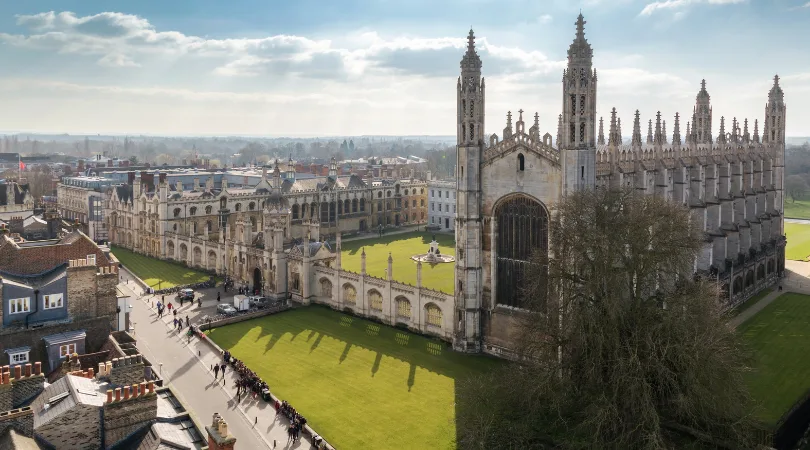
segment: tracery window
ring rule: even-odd
[[[173,211],[174,218],[175,217],[179,217],[180,215],[181,209],[179,208],[175,208]]]
[[[498,234],[497,251],[497,303],[520,308],[524,303],[520,297],[520,288],[525,285],[525,277],[530,264],[530,258],[532,251],[536,250],[544,255],[548,255],[548,216],[546,210],[542,204],[524,195],[517,195],[500,204],[496,210]]]
[[[331,299],[332,297],[332,283],[327,279],[325,278],[320,281],[321,291],[321,296],[324,297]]]
[[[473,124],[470,124],[469,131],[469,140],[472,141],[474,140],[474,132],[475,128]]]
[[[585,124],[584,122],[580,124],[580,137],[579,135],[580,142],[585,142]]]
[[[585,87],[587,84],[586,72],[584,68],[581,68],[580,71],[580,85],[581,87]]]
[[[251,211],[255,209],[256,203],[254,202],[250,202],[248,208],[249,206],[249,210],[251,210]]]
[[[369,302],[369,306],[371,310],[382,311],[382,307],[383,301],[381,294],[376,290],[372,290],[368,292]]]
[[[575,143],[576,133],[576,127],[574,123],[570,124],[570,143]]]
[[[576,96],[573,94],[570,95],[571,103],[571,113],[572,115],[576,115]]]
[[[474,117],[474,101],[471,100],[469,106],[469,115],[471,118]]]
[[[351,285],[347,283],[343,287],[343,301],[348,304],[355,305],[356,303],[356,298],[357,292],[355,288]]]
[[[432,326],[441,327],[443,320],[443,315],[441,309],[437,306],[433,304],[426,305],[427,319],[427,324]]]
[[[235,211],[239,212],[240,210],[241,212],[241,203],[237,203],[235,206]]]
[[[411,316],[411,303],[407,298],[403,297],[397,297],[396,301],[397,307],[397,317],[410,318]]]
[[[195,207],[191,207],[189,210],[190,215],[194,216],[195,214],[196,216],[197,208]]]
[[[210,206],[206,206],[205,211],[206,214],[211,214],[212,212],[212,206],[208,205]]]
[[[581,95],[580,98],[580,115],[584,115],[585,113],[585,109],[586,97],[585,95]]]

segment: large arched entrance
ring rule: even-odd
[[[537,251],[544,255],[548,255],[548,214],[545,207],[539,202],[527,196],[518,194],[500,203],[495,212],[498,236],[496,245],[497,257],[497,295],[496,300],[498,304],[519,307],[525,306],[525,302],[521,299],[522,295],[521,290],[525,283],[525,278],[533,251]]]
[[[263,287],[261,270],[258,267],[254,269],[253,274],[253,292],[257,292],[260,293],[263,291]]]

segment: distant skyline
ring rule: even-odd
[[[625,136],[630,134],[634,109],[639,109],[644,123],[660,110],[671,134],[675,111],[689,118],[701,80],[705,78],[713,103],[715,134],[721,117],[763,121],[767,93],[777,72],[787,100],[787,136],[810,136],[810,52],[804,27],[810,22],[810,3],[805,0],[644,0],[583,0],[579,2],[512,0],[463,0],[393,2],[373,0],[271,2],[196,0],[151,1],[56,0],[0,3],[0,129],[37,133],[325,137],[368,135],[455,135],[456,81],[469,27],[473,26],[486,82],[486,134],[503,132],[507,111],[525,110],[526,122],[539,112],[541,132],[556,135],[556,118],[562,108],[561,74],[580,8],[586,20],[586,35],[594,50],[594,64],[599,77],[597,113],[608,121],[610,108],[617,107]]]

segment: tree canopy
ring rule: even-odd
[[[693,263],[702,245],[703,234],[694,226],[687,208],[657,197],[626,191],[597,190],[571,194],[553,209],[549,238],[551,255],[534,255],[523,294],[531,312],[524,314],[516,348],[520,362],[506,365],[502,370],[464,383],[459,389],[461,404],[459,423],[459,445],[464,448],[660,449],[667,448],[751,448],[752,406],[743,378],[749,361],[744,345],[728,325],[716,283],[692,276]]]

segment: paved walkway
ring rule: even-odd
[[[156,299],[149,295],[145,295],[139,286],[132,282],[118,284],[123,293],[131,295],[132,308],[130,318],[138,348],[154,366],[165,382],[171,386],[181,399],[198,418],[203,425],[208,425],[213,414],[218,411],[227,422],[230,430],[237,439],[237,447],[245,449],[278,448],[305,450],[311,448],[311,442],[302,434],[300,442],[287,446],[287,420],[280,416],[276,417],[274,407],[264,401],[244,397],[237,403],[235,384],[237,377],[234,371],[228,370],[224,376],[215,381],[211,369],[214,362],[221,363],[221,356],[215,353],[211,346],[194,338],[189,342],[184,329],[181,333],[172,328],[172,315],[165,314],[163,318],[158,318],[152,304]],[[196,303],[192,306],[185,304],[178,316],[197,308]],[[121,277],[131,278],[130,274],[122,268]]]
[[[782,294],[792,292],[810,295],[810,263],[806,262],[790,260],[786,262],[786,275],[779,284],[783,287],[783,291],[774,290],[728,322],[734,329],[761,311]]]

